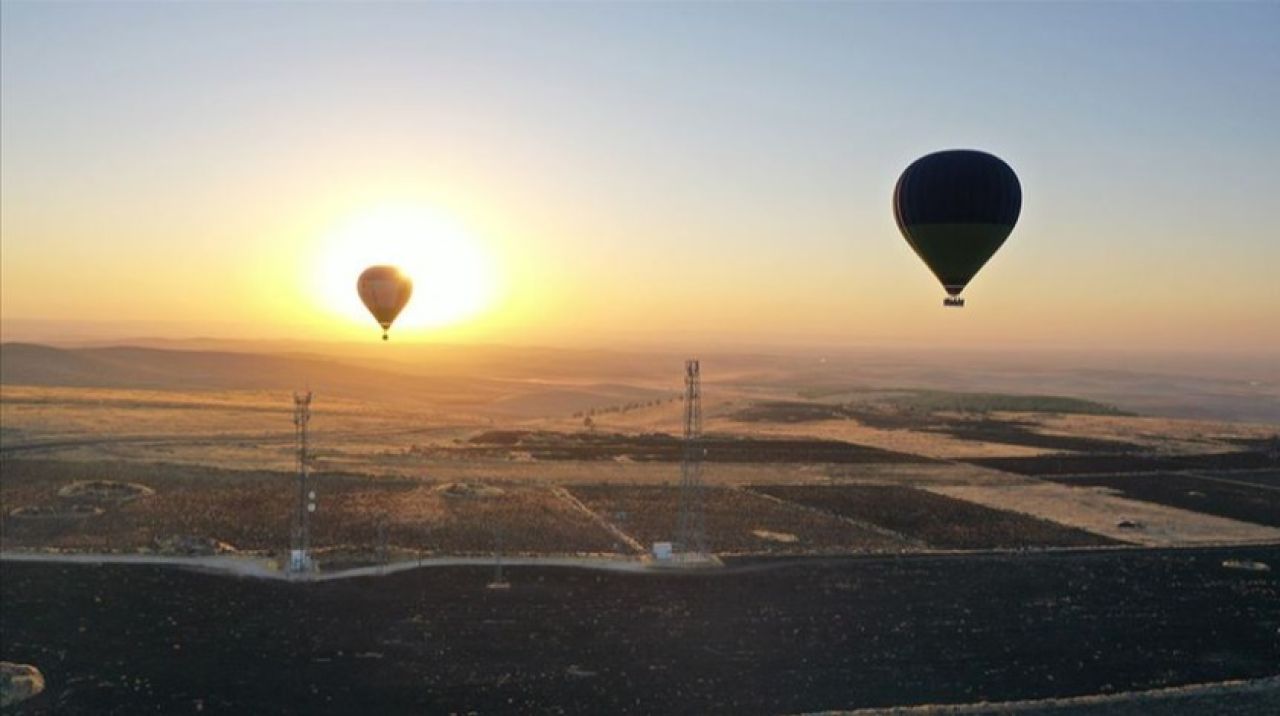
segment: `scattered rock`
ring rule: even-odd
[[[1266,563],[1258,561],[1241,559],[1227,559],[1222,562],[1223,568],[1257,572],[1267,572],[1271,571],[1271,567]]]
[[[0,662],[0,708],[8,707],[31,698],[41,693],[45,687],[44,677],[38,669],[32,665],[20,664],[9,662]]]

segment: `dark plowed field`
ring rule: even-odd
[[[1102,486],[1120,491],[1125,497],[1259,524],[1280,527],[1280,491],[1233,484],[1181,474],[1154,474],[1074,477],[1055,478],[1056,482],[1076,486]]]
[[[1259,452],[1236,452],[1193,455],[1167,456],[1118,454],[1114,455],[1049,455],[1029,457],[973,458],[965,462],[1023,475],[1038,476],[1084,474],[1103,474],[1195,469],[1208,470],[1257,470],[1275,467],[1275,461],[1270,455]]]
[[[554,432],[505,430],[485,432],[472,438],[468,448],[443,448],[442,452],[496,457],[509,455],[513,452],[526,453],[537,460],[562,460],[577,461],[627,459],[644,462],[678,462],[684,457],[684,441],[668,434],[558,433]],[[929,458],[846,442],[820,439],[761,438],[709,435],[699,439],[705,462],[788,463],[912,463],[935,462]]]
[[[929,547],[941,549],[969,549],[1090,546],[1117,544],[1113,540],[1087,532],[1012,512],[1006,512],[913,488],[894,486],[818,486],[768,485],[752,486],[752,490],[792,502],[879,526],[924,542]]]
[[[1280,488],[1280,470],[1263,470],[1242,472],[1232,471],[1205,472],[1202,474],[1233,481],[1254,484],[1266,487]]]
[[[1151,471],[1173,469],[1173,463],[1165,459],[1152,456],[1136,455],[1072,455],[1064,454],[1023,457],[974,458],[966,461],[973,464],[1028,476],[1066,475],[1073,474],[1101,474]]]
[[[485,591],[487,568],[432,569],[379,578],[310,584],[265,582],[149,567],[3,564],[0,659],[37,664],[47,678],[47,691],[28,703],[26,714],[247,713],[270,714],[503,712],[769,714],[881,705],[1039,698],[1264,676],[1280,672],[1280,575],[1223,569],[1228,556],[1280,564],[1280,548],[1193,551],[1149,551],[746,563],[717,574],[628,575],[546,568],[512,568],[510,592]]]
[[[1168,458],[1178,469],[1228,470],[1255,470],[1271,468],[1280,468],[1280,458],[1267,452],[1257,451],[1249,452],[1220,453],[1197,455],[1181,455]]]
[[[992,420],[971,420],[967,421],[954,421],[931,430],[964,440],[995,443],[1067,451],[1091,453],[1118,453],[1141,452],[1144,448],[1135,444],[1114,440],[1040,433],[1021,423]]]
[[[830,420],[855,420],[871,427],[887,429],[912,429],[947,434],[958,439],[1079,452],[1122,453],[1142,451],[1141,446],[1123,441],[1039,433],[1031,423],[1014,420],[948,418],[922,411],[876,409],[868,406],[780,401],[765,401],[752,404],[732,414],[732,419],[746,423],[766,422],[801,423]]]

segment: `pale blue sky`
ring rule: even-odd
[[[887,202],[898,172],[917,155],[957,145],[986,149],[1003,157],[1020,173],[1026,196],[1020,228],[975,283],[967,329],[985,339],[1183,345],[1214,339],[1233,346],[1277,348],[1280,341],[1279,250],[1274,220],[1280,172],[1280,3],[954,4],[252,4],[3,3],[2,111],[5,311],[8,318],[70,318],[105,304],[91,293],[46,304],[29,278],[54,261],[82,255],[91,267],[124,255],[202,266],[182,281],[204,296],[211,267],[248,286],[258,277],[235,266],[270,240],[299,251],[326,207],[378,201],[378,193],[419,195],[482,225],[497,250],[510,258],[514,299],[528,301],[534,284],[556,285],[543,314],[589,298],[612,307],[576,316],[560,330],[603,329],[616,320],[650,331],[711,329],[677,308],[691,299],[712,303],[703,318],[722,330],[831,338],[856,329],[875,338],[912,340],[937,335],[940,291],[897,236]],[[119,299],[107,309],[130,319],[174,319],[152,301]],[[676,255],[697,259],[709,277],[699,289],[671,280]],[[217,319],[252,317],[251,296]],[[211,320],[210,307],[197,301],[184,309]],[[627,303],[640,287],[658,294]]]

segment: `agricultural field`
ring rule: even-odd
[[[1194,470],[1249,478],[1236,468],[1269,465],[1274,426],[1138,417],[1107,404],[1067,397],[893,388],[868,391],[837,387],[806,398],[808,388],[748,368],[708,386],[705,433],[697,449],[706,486],[710,547],[723,554],[826,554],[906,550],[1100,546],[1118,543],[1169,545],[1266,541],[1268,525],[1226,520],[1237,513],[1177,509],[1082,484],[1063,486],[1028,477]],[[435,410],[383,393],[326,393],[315,401],[309,445],[318,505],[312,536],[318,553],[356,563],[373,547],[397,555],[486,554],[499,543],[511,553],[561,555],[604,554],[628,558],[674,536],[684,444],[680,436],[682,404],[654,380],[639,386],[613,382],[563,384],[512,379],[508,395],[499,382],[483,379],[473,404],[465,402],[470,379],[405,378],[405,396],[419,389],[448,394]],[[288,541],[295,453],[290,392],[232,388],[238,379],[225,369],[218,390],[195,387],[218,362],[158,351],[143,356],[157,365],[133,378],[168,375],[165,361],[197,361],[200,368],[175,389],[4,385],[1,394],[0,532],[5,548],[110,551],[225,549],[276,556]],[[58,495],[69,483],[97,480],[142,486],[152,493],[135,499]],[[835,490],[792,499],[775,492],[792,486]],[[1148,528],[1136,536],[1117,524],[1140,521]],[[520,415],[500,413],[518,400]]]
[[[1063,458],[1086,464],[1093,460],[1114,467],[1159,465],[1164,458],[1197,455],[1212,456],[1185,463],[1203,466],[1220,463],[1223,468],[1257,463],[1247,440],[1260,440],[1272,430],[1273,426],[1242,425],[1110,415],[1004,412],[989,413],[904,410],[885,404],[836,404],[790,401],[756,401],[711,417],[709,426],[716,431],[767,436],[812,437],[849,442],[944,460],[965,460],[1026,474]],[[1239,453],[1245,457],[1226,457],[1231,453]]]
[[[707,544],[724,566],[679,574],[646,558],[653,543],[675,539],[680,504],[682,403],[656,378],[646,385],[440,379],[402,392],[447,402],[325,391],[314,405],[308,456],[318,508],[310,522],[317,581],[289,580],[281,575],[297,496],[290,391],[239,390],[235,372],[210,360],[179,389],[4,385],[0,394],[1,659],[40,665],[49,688],[28,704],[28,713],[365,711],[392,712],[541,711],[703,713],[778,713],[922,703],[1056,697],[1275,675],[1280,530],[1272,518],[1274,426],[1132,416],[1104,404],[1046,397],[916,390],[849,391],[796,399],[806,388],[746,367],[708,390],[700,457]],[[1202,477],[1195,505],[1137,489],[1128,472]],[[238,579],[151,566],[18,562],[22,560],[98,560],[113,559],[232,565]],[[488,590],[494,553],[508,555],[509,590]],[[456,556],[488,567],[443,567],[428,558]],[[205,370],[222,370],[222,389],[199,389]],[[545,557],[576,565],[574,569],[532,565]],[[1266,491],[1265,505],[1239,498]],[[274,579],[245,578],[249,566]]]
[[[263,471],[234,471],[180,465],[38,461],[5,459],[0,484],[0,531],[6,549],[51,549],[81,551],[162,551],[162,546],[178,538],[205,541],[243,552],[277,554],[288,545],[291,510],[296,499],[292,474]],[[312,543],[318,551],[370,551],[381,539],[378,523],[385,523],[387,547],[419,554],[489,554],[500,538],[504,550],[515,553],[566,554],[611,552],[614,541],[593,520],[545,486],[526,483],[440,483],[401,477],[322,473],[312,476],[319,507],[312,523]],[[126,500],[68,496],[58,493],[89,480],[144,487],[150,493]],[[78,504],[98,511],[93,514],[76,513]]]
[[[960,412],[983,413],[1004,412],[1125,416],[1133,414],[1114,406],[1096,401],[1064,396],[935,390],[924,389],[868,390],[850,392],[840,388],[800,390],[798,394],[804,398],[829,402],[844,398],[849,400],[842,405],[848,410],[889,409],[902,413]]]
[[[1116,440],[1141,446],[1151,452],[1169,454],[1215,453],[1241,450],[1257,452],[1266,450],[1273,444],[1280,425],[1276,423],[1256,423],[1187,419],[1150,416],[1127,416],[1072,414],[1040,414],[1032,418],[1041,432],[1107,440]]]
[[[1280,544],[1280,529],[1272,527],[1125,497],[1110,488],[1069,485],[1043,480],[1026,479],[1020,482],[977,484],[927,485],[922,488],[932,493],[988,507],[999,511],[1016,512],[1124,542],[1153,547],[1241,544]]]
[[[1276,467],[1277,458],[1265,452],[1235,451],[1214,453],[1174,455],[1099,455],[1059,454],[1030,457],[997,457],[971,459],[972,463],[993,469],[1031,476],[1043,476],[1153,472],[1176,470],[1264,470]]]
[[[1132,475],[1061,477],[1054,479],[1064,485],[1102,487],[1128,498],[1280,528],[1280,489],[1248,485],[1237,482],[1183,473],[1145,473]]]
[[[1201,474],[1225,481],[1236,482],[1280,489],[1280,469],[1272,470],[1250,471],[1245,472],[1239,471],[1198,471],[1192,474]]]
[[[235,469],[290,470],[295,460],[291,393],[280,391],[169,391],[3,385],[0,389],[0,452],[9,456],[55,456],[64,460],[184,463]],[[413,448],[454,445],[487,422],[464,415],[445,415],[431,411],[408,411],[346,398],[326,397],[313,417],[310,427],[315,444],[313,459],[318,466],[336,471],[357,470]]]
[[[963,440],[1040,448],[1048,450],[1088,453],[1116,453],[1139,452],[1144,448],[1136,444],[1116,440],[1045,433],[1037,431],[1034,423],[1012,420],[984,419],[950,421],[929,429]]]
[[[1163,545],[1280,541],[1280,531],[1270,524],[1270,506],[1241,503],[1251,514],[1210,509],[1202,497],[1193,504],[1160,504],[1085,481],[1045,482],[968,466],[931,463],[816,465],[709,463],[703,469],[709,547],[721,554],[825,554],[932,549],[1005,549],[1098,546],[1120,543]],[[376,548],[403,556],[488,554],[501,542],[503,551],[521,554],[628,556],[647,551],[652,542],[672,540],[679,507],[678,466],[668,462],[630,463],[591,460],[546,462],[468,461],[400,465],[402,471],[370,474],[321,471],[312,476],[318,507],[312,530],[316,550],[356,561]],[[230,470],[187,464],[118,461],[7,459],[0,463],[0,533],[5,549],[128,552],[172,550],[171,544],[203,543],[212,549],[278,556],[288,541],[290,515],[296,500],[292,472],[265,470]],[[1204,480],[1218,494],[1270,493],[1265,489]],[[107,484],[106,491],[83,489],[96,483]]]
[[[1097,546],[1117,544],[1115,540],[1021,514],[993,509],[972,503],[907,487],[881,485],[842,486],[757,485],[750,487],[752,491],[858,521],[869,523],[921,542],[933,549],[1004,549]]]
[[[909,403],[904,406],[894,402],[870,405],[857,403],[839,404],[787,401],[757,401],[730,415],[732,420],[749,424],[759,423],[802,424],[837,420],[852,421],[869,428],[884,430],[908,430],[947,435],[960,440],[1037,448],[1082,452],[1129,452],[1142,450],[1139,445],[1119,440],[1039,432],[1037,423],[1031,415],[1007,412],[995,414],[985,411],[956,413],[950,402],[941,402],[932,408]],[[990,396],[992,406],[1001,406],[1007,411],[1012,406],[1025,406],[1026,402],[1016,400],[996,401]],[[1061,399],[1069,405],[1074,403]]]
[[[708,548],[718,554],[834,554],[906,550],[915,546],[909,541],[840,519],[834,515],[820,514],[743,490],[725,487],[706,487],[702,492]],[[571,492],[588,507],[646,546],[658,541],[670,541],[675,534],[680,492],[675,487],[600,485],[574,485]]]
[[[617,460],[647,462],[679,462],[685,455],[683,440],[673,435],[658,433],[643,434],[534,432],[506,430],[484,432],[469,439],[467,448],[444,448],[445,452],[461,450],[468,454],[490,458],[516,454],[540,461],[565,460]],[[705,462],[754,463],[911,463],[932,462],[928,458],[840,441],[817,439],[762,438],[751,436],[708,434],[699,439],[700,459]]]
[[[1037,469],[1048,469],[1036,457],[1055,462],[1063,456],[1086,465],[1095,458],[1121,469],[1127,464],[1157,469],[1166,456],[1215,455],[1186,463],[1203,467],[1215,463],[1225,467],[1253,465],[1257,458],[1223,457],[1221,453],[1264,452],[1274,444],[1275,425],[1222,422],[1140,416],[1098,402],[1053,396],[1013,395],[917,390],[867,390],[850,392],[834,390],[800,391],[809,400],[753,400],[714,413],[711,424],[718,430],[767,435],[818,436],[944,459],[971,460],[1003,469],[1028,474]]]
[[[852,443],[944,461],[994,457],[1034,457],[1052,452],[1049,448],[965,439],[940,431],[927,429],[872,427],[855,420],[837,420],[806,423],[739,422],[718,418],[710,421],[709,428],[723,432],[747,432],[754,436],[797,439],[815,438]]]

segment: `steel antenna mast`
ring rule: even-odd
[[[296,503],[293,513],[289,570],[293,572],[307,572],[314,568],[310,553],[310,514],[316,510],[315,494],[310,488],[308,470],[309,466],[308,443],[308,426],[311,416],[312,392],[309,390],[304,393],[294,393],[294,407],[293,420],[295,427],[297,472],[296,473]]]
[[[679,510],[676,539],[677,550],[683,553],[702,555],[707,552],[703,487],[701,479],[701,464],[704,452],[702,445],[702,416],[700,374],[700,363],[698,359],[688,359],[685,366],[684,423]]]

